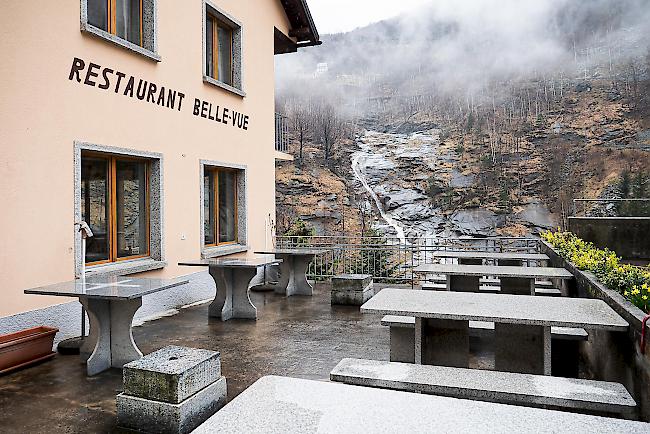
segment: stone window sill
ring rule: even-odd
[[[237,88],[215,79],[209,76],[203,75],[203,81],[209,84],[220,88],[235,94],[242,97],[246,97],[246,93],[243,91]]]
[[[143,259],[137,259],[98,265],[86,267],[86,277],[109,276],[126,275],[144,272],[163,268],[167,265],[167,261],[159,261],[149,258],[145,258]]]
[[[81,31],[107,41],[130,51],[136,53],[156,62],[160,62],[162,59],[160,55],[152,51],[128,41],[110,33],[89,24],[82,23]]]
[[[248,251],[250,247],[246,245],[236,244],[231,245],[227,245],[212,247],[204,247],[202,251],[202,258],[205,259],[211,258],[215,258]]]

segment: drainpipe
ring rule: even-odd
[[[92,231],[89,226],[85,221],[75,223],[75,225],[79,226],[79,231],[81,235],[81,280],[85,285],[85,267],[86,245],[86,239],[93,236]],[[85,318],[86,312],[82,305],[81,316],[81,342],[85,339],[85,328],[86,323]]]
[[[642,355],[645,354],[646,334],[646,324],[647,322],[650,318],[650,314],[648,314],[643,318],[642,323],[642,328],[640,346],[640,350]]]

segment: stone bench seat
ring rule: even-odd
[[[553,326],[551,329],[551,335],[552,339],[583,341],[588,339],[588,334],[586,330],[582,328],[574,328]],[[392,315],[385,315],[381,320],[381,325],[392,327],[411,328],[415,327],[415,317]],[[495,326],[493,322],[477,321],[469,321],[469,325],[470,329],[485,330],[494,331]]]
[[[346,358],[342,360],[331,372],[330,377],[331,381],[355,385],[429,394],[466,399],[532,407],[536,407],[630,417],[637,404],[624,386],[618,383],[588,380],[472,369]]]
[[[579,370],[579,342],[588,340],[588,332],[582,328],[575,328],[552,326],[551,331],[552,359],[552,375],[574,378],[578,376]],[[415,323],[415,317],[392,315],[386,315],[381,320],[381,325],[390,327],[390,361],[411,363],[415,361],[414,343],[415,335],[414,331]],[[469,328],[470,338],[493,338],[495,326],[493,322],[477,321],[469,321]]]

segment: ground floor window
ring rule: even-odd
[[[238,230],[237,226],[238,218],[238,178],[237,170],[205,166],[204,173],[203,187],[204,225],[204,245],[209,246],[214,246],[226,244],[233,244],[238,242]]]
[[[94,236],[87,240],[85,263],[96,264],[150,256],[149,225],[150,217],[149,192],[150,161],[144,159],[90,152],[83,152],[81,158],[81,218],[89,224]]]

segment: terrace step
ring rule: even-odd
[[[624,386],[618,383],[578,379],[450,367],[345,358],[331,371],[330,380],[348,384],[430,394],[467,399],[524,406],[630,416],[637,404]]]

